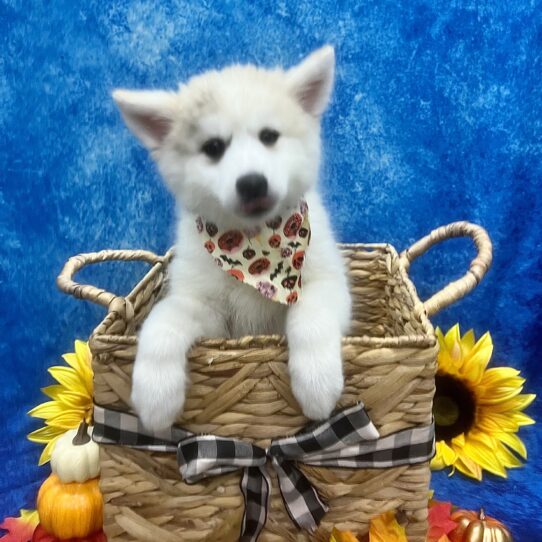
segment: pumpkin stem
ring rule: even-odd
[[[483,521],[486,519],[485,513],[483,508],[481,508],[479,514],[479,519]]]
[[[87,420],[83,420],[79,426],[77,433],[73,439],[72,442],[73,445],[78,446],[86,444],[92,440],[88,434],[88,425],[86,421]]]

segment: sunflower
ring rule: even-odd
[[[75,341],[75,352],[66,354],[62,356],[68,366],[57,366],[49,368],[49,372],[58,383],[42,389],[43,393],[52,400],[40,404],[29,412],[29,416],[45,419],[45,426],[29,434],[28,439],[33,442],[46,445],[39,460],[39,466],[49,462],[53,447],[57,439],[64,434],[67,430],[77,428],[84,419],[89,425],[92,419],[93,375],[91,364],[91,356],[88,343],[81,341]]]
[[[436,332],[440,348],[433,410],[436,428],[436,454],[430,466],[436,470],[451,466],[453,475],[456,469],[470,477],[481,480],[483,469],[501,477],[506,477],[506,469],[522,466],[521,458],[527,459],[526,447],[516,434],[521,426],[533,424],[534,420],[522,412],[535,398],[535,394],[521,394],[525,380],[519,376],[519,371],[509,367],[487,368],[493,349],[492,339],[489,333],[484,334],[476,343],[472,329],[461,337],[459,325],[455,325],[444,336],[438,328]]]

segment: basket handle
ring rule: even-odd
[[[77,298],[87,300],[103,306],[112,310],[124,308],[126,310],[127,301],[124,297],[116,295],[103,289],[91,285],[79,284],[73,280],[75,274],[88,265],[110,261],[143,261],[153,265],[159,263],[163,263],[170,253],[163,257],[155,254],[149,251],[141,250],[103,250],[98,252],[84,253],[71,257],[65,264],[56,281],[58,288],[63,292]]]
[[[471,237],[477,249],[477,255],[471,263],[468,272],[461,278],[452,282],[428,299],[424,304],[427,315],[431,317],[447,306],[464,297],[478,285],[487,272],[492,262],[492,243],[485,229],[480,226],[468,222],[460,221],[437,228],[401,253],[400,258],[407,271],[414,260],[425,253],[433,246],[447,239],[462,237]]]

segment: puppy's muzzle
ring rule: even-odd
[[[268,181],[264,175],[256,173],[251,173],[242,176],[237,179],[236,186],[237,193],[240,201],[240,209],[244,214],[253,216],[264,213],[272,207],[274,203],[273,199],[269,196]]]
[[[242,202],[247,203],[254,200],[267,197],[268,191],[268,183],[266,177],[260,174],[252,173],[239,177],[236,184],[237,192]]]

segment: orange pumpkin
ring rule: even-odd
[[[512,536],[508,529],[500,522],[493,518],[486,516],[482,508],[479,513],[472,511],[462,510],[458,510],[451,515],[451,520],[458,522],[458,527],[448,535],[451,542],[513,542]]]
[[[38,524],[33,534],[32,538],[32,542],[107,542],[107,538],[103,530],[98,531],[94,533],[87,537],[81,538],[75,538],[61,541],[57,538],[50,534],[43,528],[41,524]]]
[[[57,475],[51,474],[42,485],[39,491],[37,501],[37,507],[42,527],[49,533],[59,539],[84,538],[102,529],[103,525],[103,498],[99,488],[97,478],[89,480],[83,483],[72,483],[62,484]]]

